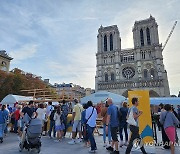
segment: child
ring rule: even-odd
[[[54,141],[57,142],[61,141],[61,140],[63,136],[63,131],[65,128],[64,124],[63,123],[61,109],[62,108],[58,107],[56,112],[54,116],[55,124],[55,126],[57,134],[57,140]]]

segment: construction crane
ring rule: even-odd
[[[177,21],[175,21],[175,22],[166,40],[162,48],[162,52],[163,51],[167,44],[175,28],[177,24]]]

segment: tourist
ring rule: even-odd
[[[1,105],[0,108],[0,143],[4,142],[3,141],[4,133],[4,131],[8,117],[8,112],[9,111],[5,110],[5,105]]]
[[[17,108],[15,112],[14,113],[15,120],[14,129],[14,133],[18,133],[18,122],[20,118],[20,116],[21,106],[17,105],[16,104],[16,108]]]
[[[180,105],[177,105],[177,112],[180,119]],[[180,128],[180,125],[177,127]]]
[[[88,151],[91,153],[96,153],[94,152],[98,149],[97,148],[95,140],[94,135],[93,133],[96,126],[97,112],[97,110],[93,107],[93,103],[90,101],[87,102],[86,117],[85,115],[87,127],[88,133],[88,138],[90,142],[91,146],[91,149]]]
[[[143,112],[138,110],[137,107],[139,104],[138,98],[134,98],[136,97],[132,98],[132,104],[133,106],[129,109],[128,116],[129,119],[130,112],[133,112],[133,117],[132,117],[135,122],[135,125],[131,124],[129,126],[131,133],[132,133],[130,139],[129,143],[126,150],[126,154],[130,154],[131,150],[133,146],[133,141],[136,139],[140,139],[139,130],[139,124],[138,119],[143,113]],[[143,154],[147,154],[144,148],[144,146],[140,146],[142,147],[140,148]]]
[[[162,134],[162,141],[163,145],[162,149],[164,150],[165,149],[170,149],[169,143],[170,141],[168,137],[165,132],[163,125],[160,123],[160,127]],[[159,104],[160,112],[160,117],[161,115],[162,114],[164,114],[162,113],[166,111],[164,108],[164,104],[160,103],[162,104]]]
[[[7,108],[5,104],[5,109],[8,113],[8,117],[6,121],[4,132],[4,136],[7,136],[8,131],[8,127],[10,116],[10,112],[8,108]]]
[[[40,103],[38,109],[36,110],[37,116],[37,118],[41,120],[42,124],[42,127],[44,127],[44,124],[47,118],[46,117],[46,108],[44,108],[44,104],[42,103]],[[42,128],[42,130],[43,130],[43,129]]]
[[[65,137],[67,129],[67,118],[69,111],[68,104],[67,106],[65,99],[64,101],[63,99],[61,108],[64,120],[63,118],[63,120],[65,128],[64,131],[64,137]]]
[[[61,141],[61,140],[63,136],[63,131],[65,128],[63,121],[61,109],[62,108],[58,107],[56,112],[54,116],[55,123],[55,127],[57,134],[57,140],[54,141],[57,142]]]
[[[56,133],[55,124],[54,116],[57,110],[57,106],[55,106],[53,111],[51,112],[50,117],[50,126],[49,133],[49,137],[52,138],[51,133],[52,135],[52,130],[53,132],[53,137],[55,138],[56,137]]]
[[[119,121],[118,114],[118,110],[117,106],[114,105],[112,100],[110,97],[107,101],[107,102],[109,106],[107,112],[106,130],[107,133],[108,131],[108,126],[110,125],[112,139],[112,143],[111,146],[107,147],[106,149],[109,151],[113,152],[115,154],[119,154],[118,145],[118,137],[117,132],[118,134]],[[114,147],[115,145],[115,149],[114,151]]]
[[[111,136],[110,123],[108,126],[108,131],[106,134],[106,127],[107,115],[107,111],[109,106],[106,100],[105,106],[102,108],[101,113],[102,118],[103,117],[102,121],[103,125],[103,135],[104,147],[108,146],[107,145],[106,140],[106,136],[108,136],[108,143],[110,146],[111,142]]]
[[[27,106],[22,109],[23,121],[26,123],[30,120],[32,116],[35,111],[34,110],[34,102],[32,101],[30,101],[28,105],[29,106]]]
[[[86,109],[88,108],[87,104],[83,104],[83,109],[85,110],[82,111],[81,118],[81,122],[83,130],[82,131],[83,139],[85,143],[85,145],[83,146],[87,147],[91,146],[90,145],[88,138],[87,122],[86,119]]]
[[[46,104],[45,103],[46,107],[45,105],[46,111],[46,118],[47,118],[44,123],[44,128],[43,135],[46,135],[47,133],[47,131],[50,127],[50,116],[51,112],[55,109],[54,108],[52,104],[52,102],[48,102],[48,105]]]
[[[14,132],[15,119],[15,115],[14,112],[16,111],[16,107],[17,103],[15,103],[12,109],[12,111],[10,115],[10,119],[11,127],[10,132]]]
[[[74,101],[75,104],[73,109],[72,120],[73,124],[72,133],[72,140],[69,142],[67,143],[71,144],[75,144],[76,142],[79,143],[82,141],[81,136],[82,138],[81,123],[81,114],[83,110],[83,108],[81,104],[79,104],[79,102],[76,98]],[[75,140],[77,131],[79,134],[79,139],[77,140]]]
[[[127,125],[127,121],[126,123],[128,111],[127,102],[123,102],[123,105],[121,106],[124,106],[119,109],[119,117],[120,123],[119,128],[120,140],[121,140],[120,144],[121,148],[123,145],[127,146],[128,144],[128,138]],[[124,129],[125,137],[125,143],[123,143],[123,136],[122,132]]]
[[[173,112],[172,114],[172,108],[170,104],[166,104],[164,107],[164,108],[166,111],[161,114],[160,117],[160,121],[163,126],[165,130],[165,132],[167,135],[170,141],[171,153],[172,154],[176,153],[175,152],[174,144],[175,144],[176,133],[175,131],[176,127],[179,123],[179,121],[174,114]]]

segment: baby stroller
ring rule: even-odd
[[[36,118],[29,120],[29,124],[26,124],[26,125],[23,131],[23,136],[21,141],[19,145],[19,149],[20,153],[23,149],[27,149],[29,151],[32,149],[36,149],[38,154],[39,152],[40,154],[41,148],[41,138],[42,128],[42,124],[41,120],[40,120]]]

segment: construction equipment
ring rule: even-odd
[[[162,52],[163,51],[167,44],[175,28],[177,24],[177,21],[175,21],[175,22],[166,40],[162,48]]]

